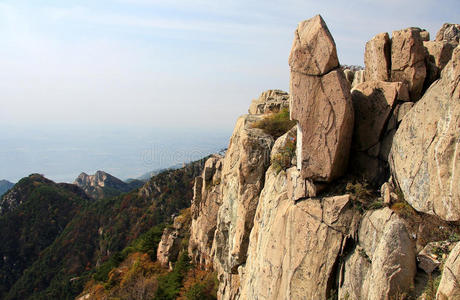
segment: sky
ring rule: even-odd
[[[125,150],[106,154],[107,164],[101,163],[98,167],[112,170],[120,177],[133,177],[143,169],[117,166],[117,162],[132,156],[139,162],[139,149],[168,144],[166,137],[176,136],[176,142],[192,139],[171,150],[187,147],[198,149],[208,135],[213,135],[207,151],[225,147],[238,116],[247,112],[251,100],[267,89],[289,89],[288,57],[297,23],[319,13],[323,16],[337,44],[339,59],[342,64],[363,65],[364,43],[376,34],[414,26],[427,29],[433,37],[444,22],[460,22],[460,6],[458,0],[434,1],[429,0],[387,1],[362,0],[358,1],[279,1],[127,0],[69,1],[44,1],[0,0],[0,164],[0,178],[15,180],[35,170],[57,180],[70,181],[78,175],[78,171],[95,172],[94,161],[83,155],[77,159],[66,151],[70,148],[88,152],[122,146]],[[135,154],[126,147],[126,139],[134,144]],[[101,137],[114,136],[112,140],[101,143]],[[60,170],[50,166],[50,162],[60,165]],[[45,150],[60,148],[59,154]],[[76,165],[64,172],[67,165]]]

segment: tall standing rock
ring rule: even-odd
[[[364,60],[365,64],[365,77],[364,75],[366,81],[373,80],[389,81],[390,60],[391,52],[391,44],[390,39],[388,33],[384,32],[386,33],[381,33],[375,36],[369,41],[366,43]]]
[[[311,19],[301,22],[296,30],[293,44],[289,58],[289,63],[291,70],[290,88],[291,92],[291,118],[298,121],[298,134],[297,141],[300,143],[297,160],[303,178],[318,181],[328,182],[342,175],[347,166],[353,123],[353,111],[349,89],[349,84],[342,70],[338,69],[338,62],[335,43],[322,17],[318,15]]]
[[[433,84],[424,95],[405,116],[393,140],[390,157],[390,163],[393,176],[397,181],[406,201],[418,211],[437,215],[447,221],[460,221],[460,153],[459,149],[460,129],[460,45],[453,52],[452,58],[441,73],[441,78]]]
[[[220,284],[218,293],[219,299],[234,299],[239,287],[238,267],[246,262],[250,231],[253,226],[254,217],[258,203],[259,196],[264,184],[265,172],[270,162],[270,152],[274,142],[273,137],[265,133],[261,129],[253,128],[253,123],[262,119],[263,115],[246,115],[239,118],[230,141],[223,163],[221,178],[222,182],[222,202],[217,217],[217,224],[213,242],[214,262],[214,267],[217,271]]]
[[[333,69],[337,68],[339,64],[336,49],[335,43],[324,21],[320,15],[316,15],[316,16],[299,24],[295,32],[295,36],[289,58],[289,64],[291,68],[291,72],[295,72],[307,75],[322,75]]]
[[[192,220],[191,223],[190,238],[188,247],[188,251],[194,263],[207,267],[212,264],[212,254],[211,249],[217,222],[217,214],[222,201],[221,184],[221,175],[223,158],[219,155],[212,155],[206,162],[201,176],[196,177],[194,187],[194,196],[191,205]]]
[[[408,85],[410,95],[412,100],[416,101],[416,100],[420,99],[426,74],[425,57],[425,49],[423,45],[423,41],[420,34],[421,30],[418,28],[411,27],[400,31],[393,31],[391,46],[391,81],[396,82],[402,82]]]

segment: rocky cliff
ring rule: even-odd
[[[414,27],[377,35],[365,45],[365,70],[340,67],[334,41],[323,19],[319,15],[298,24],[288,62],[291,70],[290,94],[277,90],[269,90],[253,101],[247,114],[238,119],[225,156],[214,156],[208,159],[202,175],[195,179],[190,242],[188,250],[193,261],[204,268],[217,270],[219,282],[218,299],[458,299],[460,291],[458,262],[460,231],[460,177],[460,153],[458,149],[460,138],[460,66],[459,25],[445,23],[434,41],[429,41],[429,32]],[[282,127],[279,122],[282,111],[288,109],[296,124]],[[283,128],[284,135],[272,134],[276,126]]]
[[[101,171],[97,171],[94,175],[89,175],[83,172],[75,179],[74,184],[78,186],[84,190],[87,194],[89,196],[95,199],[101,199],[107,197],[111,197],[116,196],[124,192],[128,192],[134,189],[142,186],[144,182],[137,180],[133,180],[128,183],[121,180],[105,172]]]

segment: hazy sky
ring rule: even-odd
[[[237,116],[246,111],[251,99],[270,88],[288,89],[288,56],[297,22],[321,13],[336,41],[341,64],[362,64],[364,43],[377,33],[412,26],[426,28],[434,35],[443,22],[460,22],[460,1],[395,0],[379,1],[366,0],[360,1],[273,1],[265,0],[249,1],[139,0],[41,1],[1,0],[0,5],[0,120],[10,123],[65,122],[83,122],[184,127],[193,126],[232,127]]]
[[[460,22],[460,0],[435,1],[421,0],[304,1],[296,0],[279,1],[259,0],[254,1],[134,0],[44,1],[0,0],[0,125],[3,131],[19,126],[41,127],[45,125],[67,128],[94,128],[102,125],[168,129],[203,128],[230,133],[238,115],[246,112],[251,100],[267,89],[288,89],[289,73],[287,60],[297,22],[321,13],[337,43],[340,62],[344,64],[363,64],[364,43],[377,33],[415,26],[426,28],[433,37],[444,22]],[[9,172],[3,164],[0,176]]]

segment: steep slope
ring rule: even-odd
[[[78,213],[49,247],[42,251],[39,258],[24,273],[15,283],[4,299],[71,299],[81,292],[84,284],[100,264],[108,260],[141,235],[156,225],[170,220],[170,216],[176,213],[181,209],[189,206],[192,196],[193,178],[200,174],[204,163],[204,159],[189,164],[180,169],[161,173],[154,177],[140,189],[117,197],[96,201]]]
[[[97,171],[94,175],[88,175],[84,172],[79,175],[73,183],[78,186],[84,190],[87,194],[89,196],[95,199],[99,199],[117,196],[124,192],[128,192],[134,189],[141,187],[145,182],[138,180],[130,180],[129,182],[125,182],[105,172],[101,171]]]
[[[191,241],[189,253],[195,263],[217,271],[219,282],[218,299],[368,299],[457,299],[460,294],[458,265],[460,232],[458,210],[460,201],[458,179],[460,167],[459,136],[459,66],[458,25],[445,24],[441,30],[449,31],[449,39],[426,44],[427,32],[413,27],[393,32],[392,40],[386,33],[378,35],[366,45],[366,76],[352,89],[339,67],[334,41],[320,15],[299,24],[289,59],[291,74],[290,117],[298,120],[297,125],[284,135],[269,143],[265,132],[254,130],[261,120],[277,119],[264,116],[263,108],[270,104],[267,97],[255,100],[249,111],[253,114],[240,117],[230,141],[229,149],[224,158],[211,158],[206,164],[209,170],[195,180],[195,195],[192,205]],[[436,49],[443,49],[445,43],[454,43],[456,48],[439,56]],[[430,62],[436,64],[438,74],[431,75],[425,65]],[[281,132],[279,124],[271,123],[271,132]],[[424,83],[430,85],[428,89],[423,88]],[[351,160],[347,166],[348,152]]]
[[[14,183],[10,182],[6,180],[0,180],[0,197],[10,189],[14,186]]]
[[[64,229],[70,220],[90,202],[88,197],[77,187],[65,184],[57,184],[36,173],[20,180],[13,189],[3,196],[0,205],[0,235],[2,239],[0,246],[0,268],[0,299],[4,296],[17,279],[21,276],[23,271],[30,266]]]

